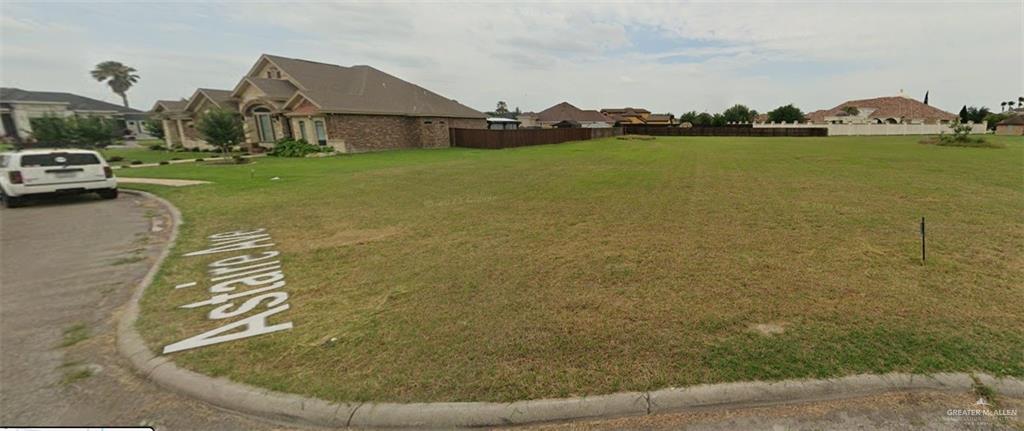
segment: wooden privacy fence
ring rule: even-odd
[[[764,137],[795,137],[828,136],[828,127],[786,127],[756,128],[749,125],[734,125],[730,126],[699,126],[686,128],[678,127],[623,126],[624,134],[650,135],[655,136],[741,136]]]
[[[449,128],[451,146],[484,149],[496,149],[561,143],[571,141],[587,140],[622,135],[622,128],[576,128],[542,129],[496,130]]]

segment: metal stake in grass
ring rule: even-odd
[[[921,246],[921,252],[922,266],[926,261],[926,231],[925,218],[922,216],[920,224]]]

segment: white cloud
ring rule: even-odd
[[[195,28],[209,36],[200,46],[171,37],[158,51],[123,39],[112,49],[96,50],[93,38],[105,30],[75,20],[53,24],[89,30],[90,35],[63,42],[40,31],[28,10],[5,11],[2,23],[4,34],[19,32],[18,44],[4,43],[0,50],[6,86],[11,80],[28,81],[31,88],[100,93],[104,90],[80,78],[68,79],[59,76],[88,65],[100,55],[121,60],[147,72],[130,97],[146,107],[154,99],[187,96],[195,86],[230,88],[262,51],[346,65],[368,64],[475,107],[488,110],[499,99],[526,110],[537,110],[565,100],[585,108],[633,105],[659,111],[720,110],[733,103],[746,103],[761,111],[792,102],[808,111],[832,106],[844,100],[894,94],[901,88],[918,97],[930,90],[932,103],[951,111],[963,104],[995,104],[1024,92],[1023,5],[1019,2],[944,4],[909,3],[744,3],[628,4],[586,3],[525,4],[401,3],[300,3],[285,7],[275,4],[215,5],[191,11],[192,18],[169,19],[167,14],[145,14],[143,9],[110,9],[111,14],[125,13],[124,19],[153,19],[153,27],[186,36]],[[221,19],[225,26],[200,28],[192,21],[203,14]],[[39,71],[43,64],[64,65],[53,70]],[[268,41],[239,47],[245,40]]]

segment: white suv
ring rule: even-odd
[[[113,199],[118,196],[117,183],[110,166],[98,152],[78,149],[34,149],[0,153],[0,197],[6,207],[14,207],[20,205],[27,195],[96,192],[104,199]]]

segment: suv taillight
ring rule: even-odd
[[[113,176],[113,172],[111,167],[109,166],[104,166],[104,173],[106,178],[112,178]]]
[[[23,177],[20,171],[10,171],[9,174],[9,178],[11,183],[14,184],[22,184],[23,182]]]

